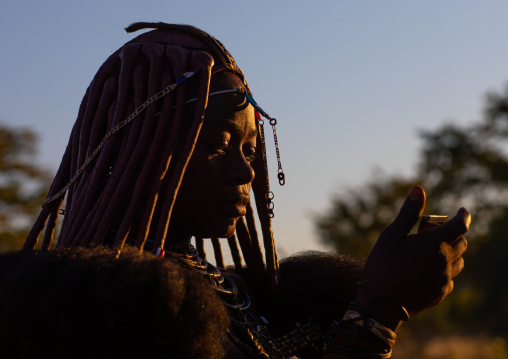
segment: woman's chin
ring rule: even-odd
[[[212,226],[207,226],[207,228],[200,231],[195,232],[194,237],[203,238],[229,238],[234,234],[236,229],[236,225],[238,218],[230,218],[219,223],[215,222]]]

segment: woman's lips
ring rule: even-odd
[[[246,206],[245,204],[241,203],[225,203],[221,205],[221,212],[223,212],[229,218],[235,218],[245,216],[247,211]]]
[[[246,205],[250,202],[250,196],[243,194],[236,194],[230,197],[223,201],[220,208],[223,213],[229,218],[236,218],[241,217],[246,215],[247,211]]]

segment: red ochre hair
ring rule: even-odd
[[[75,247],[96,247],[103,244],[114,223],[116,232],[113,247],[119,253],[129,237],[136,236],[132,244],[141,250],[145,248],[148,233],[155,233],[153,252],[163,248],[171,213],[180,184],[201,128],[207,103],[211,77],[219,71],[230,71],[238,75],[248,89],[242,72],[224,46],[216,39],[204,32],[191,26],[160,23],[136,23],[126,28],[127,32],[150,28],[155,29],[140,35],[127,43],[109,57],[96,74],[85,94],[64,155],[41,212],[24,244],[24,250],[33,250],[46,223],[46,229],[41,248],[48,251],[53,240],[55,225],[66,194],[65,214],[56,246]],[[238,243],[249,272],[258,278],[267,274],[272,286],[276,285],[278,274],[278,260],[265,195],[269,186],[267,176],[257,175],[252,185],[265,251],[265,265],[256,227],[253,208],[249,203],[246,217],[238,220],[236,234],[227,239],[236,268],[242,271],[243,264]],[[183,121],[187,87],[181,86],[149,105],[127,125],[121,128],[104,142],[105,136],[154,95],[174,83],[184,72],[200,70],[192,80],[197,89],[197,94],[192,121]],[[257,159],[253,164],[255,172],[261,174],[265,173],[263,146],[257,146]],[[217,265],[224,267],[219,239],[212,239]],[[88,165],[83,166],[102,141],[104,145]],[[203,239],[196,238],[197,247],[203,253]]]

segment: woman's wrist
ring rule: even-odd
[[[396,340],[396,334],[376,321],[368,317],[363,316],[350,308],[340,322],[334,322],[329,329],[327,337],[324,344],[324,353],[329,354],[330,358],[336,357],[345,358],[368,358],[377,359],[390,358],[391,354],[391,350]]]
[[[381,296],[372,302],[369,296],[364,290],[360,288],[355,298],[355,303],[362,308],[371,308],[369,312],[369,316],[391,330],[395,332],[400,328],[405,319],[399,307],[390,300]]]
[[[334,322],[330,328],[324,347],[325,353],[367,358],[389,358],[391,354],[391,349],[395,343],[397,337],[395,332],[405,320],[409,319],[408,313],[402,305],[392,298],[373,293],[367,285],[359,282],[360,288],[354,302],[350,303],[348,310],[339,322]]]

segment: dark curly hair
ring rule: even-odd
[[[80,248],[62,248],[45,252],[19,252],[0,255],[0,358],[38,358],[42,357],[89,358],[96,357],[127,358],[161,358],[165,357],[186,358],[222,358],[224,354],[223,342],[229,323],[226,309],[214,291],[200,275],[179,265],[129,247],[125,248],[116,260],[114,251],[103,247],[92,250]]]

